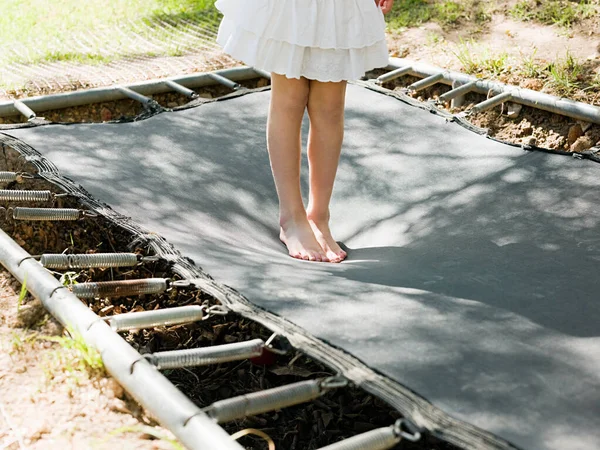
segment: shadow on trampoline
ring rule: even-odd
[[[600,415],[598,393],[598,329],[600,280],[596,269],[600,256],[600,201],[597,197],[598,166],[593,163],[540,153],[530,153],[489,140],[390,98],[350,85],[348,98],[347,133],[331,208],[333,235],[350,248],[349,259],[341,264],[316,264],[291,259],[277,239],[277,201],[265,147],[264,129],[269,93],[257,93],[132,123],[42,127],[9,132],[40,151],[66,175],[83,184],[90,193],[166,239],[222,283],[232,286],[253,304],[290,321],[413,390],[453,416],[500,435],[524,448],[565,448],[563,439],[577,434],[582,442],[600,442],[595,422]]]

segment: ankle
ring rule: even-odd
[[[290,211],[280,212],[279,223],[282,228],[286,228],[293,224],[297,224],[302,222],[306,222],[307,218],[306,217],[306,213],[304,209],[297,211]]]
[[[329,211],[321,212],[309,209],[306,214],[306,218],[310,221],[320,224],[328,224],[330,219],[330,216]]]

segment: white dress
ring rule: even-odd
[[[360,79],[369,69],[388,66],[388,50],[385,38],[385,22],[382,12],[373,0],[217,0],[215,6],[224,16],[220,25],[217,40],[226,53],[250,66],[294,78],[304,77],[320,81],[335,81]]]

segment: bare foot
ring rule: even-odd
[[[307,220],[304,218],[297,221],[289,220],[280,222],[280,239],[288,248],[289,255],[295,258],[304,260],[322,262],[330,262],[321,246],[316,239],[311,227]]]
[[[347,253],[340,247],[332,236],[329,227],[328,220],[318,220],[309,218],[308,220],[316,239],[322,248],[330,262],[337,263],[341,262],[347,257]]]

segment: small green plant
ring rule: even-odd
[[[47,377],[52,379],[52,372],[60,371],[65,372],[71,375],[77,384],[79,384],[79,375],[86,375],[90,377],[103,375],[105,370],[103,361],[98,351],[87,344],[80,333],[74,331],[69,328],[67,336],[40,336],[39,339],[57,343],[61,347],[51,354],[51,367],[48,367]]]
[[[533,6],[529,0],[523,0],[516,3],[509,11],[509,15],[516,20],[527,21],[534,19],[533,9],[534,5]]]
[[[537,78],[542,74],[543,68],[536,62],[535,57],[537,52],[536,48],[531,55],[525,55],[521,54],[521,65],[519,70],[522,75],[526,77],[533,78]]]
[[[20,311],[20,309],[22,305],[24,300],[28,293],[27,288],[27,274],[26,274],[23,281],[18,299],[17,306],[17,311]]]
[[[153,427],[147,425],[143,425],[138,425],[121,427],[109,433],[110,436],[118,436],[127,433],[143,433],[150,436],[167,443],[171,446],[173,450],[183,450],[185,449],[177,440],[163,432]],[[105,439],[106,442],[109,438]]]
[[[388,23],[391,29],[398,29],[419,26],[425,22],[429,21],[432,17],[433,13],[433,7],[425,0],[403,0],[395,3],[393,8],[389,15]]]
[[[38,334],[37,332],[33,332],[26,334],[20,333],[16,331],[12,331],[11,336],[10,345],[11,349],[8,354],[15,354],[13,353],[24,351],[26,345],[31,344],[37,338]]]
[[[462,65],[465,72],[469,74],[477,73],[480,69],[479,63],[477,58],[473,51],[474,44],[473,41],[468,42],[461,39],[457,47],[456,51],[452,51]]]
[[[82,275],[81,274],[80,272],[68,271],[62,274],[59,280],[59,281],[62,285],[67,286],[73,285],[78,283],[77,278]]]
[[[549,85],[556,89],[561,95],[568,95],[580,87],[580,77],[584,68],[571,53],[568,51],[564,59],[559,59],[548,66]]]
[[[508,62],[508,54],[504,52],[497,53],[493,52],[487,48],[484,48],[480,56],[480,64],[482,71],[493,76],[497,76],[503,73],[507,70]]]
[[[541,2],[532,0],[520,0],[509,12],[514,19],[525,21],[534,20],[543,24],[551,25],[555,24],[562,27],[568,28],[578,21],[591,17],[597,12],[598,0],[582,0],[578,1],[556,0],[545,0]]]
[[[464,68],[464,71],[470,74],[479,74],[493,76],[497,76],[505,72],[508,68],[508,54],[505,52],[497,53],[492,51],[486,47],[481,48],[475,44],[472,40],[466,42],[461,40],[454,53]]]
[[[454,1],[443,1],[443,2],[435,4],[435,18],[443,25],[451,25],[456,23],[460,18],[464,16],[465,12],[463,5]]]
[[[426,38],[427,36],[427,42],[429,46],[433,46],[439,44],[444,41],[444,37],[439,34],[434,32],[428,32]]]

